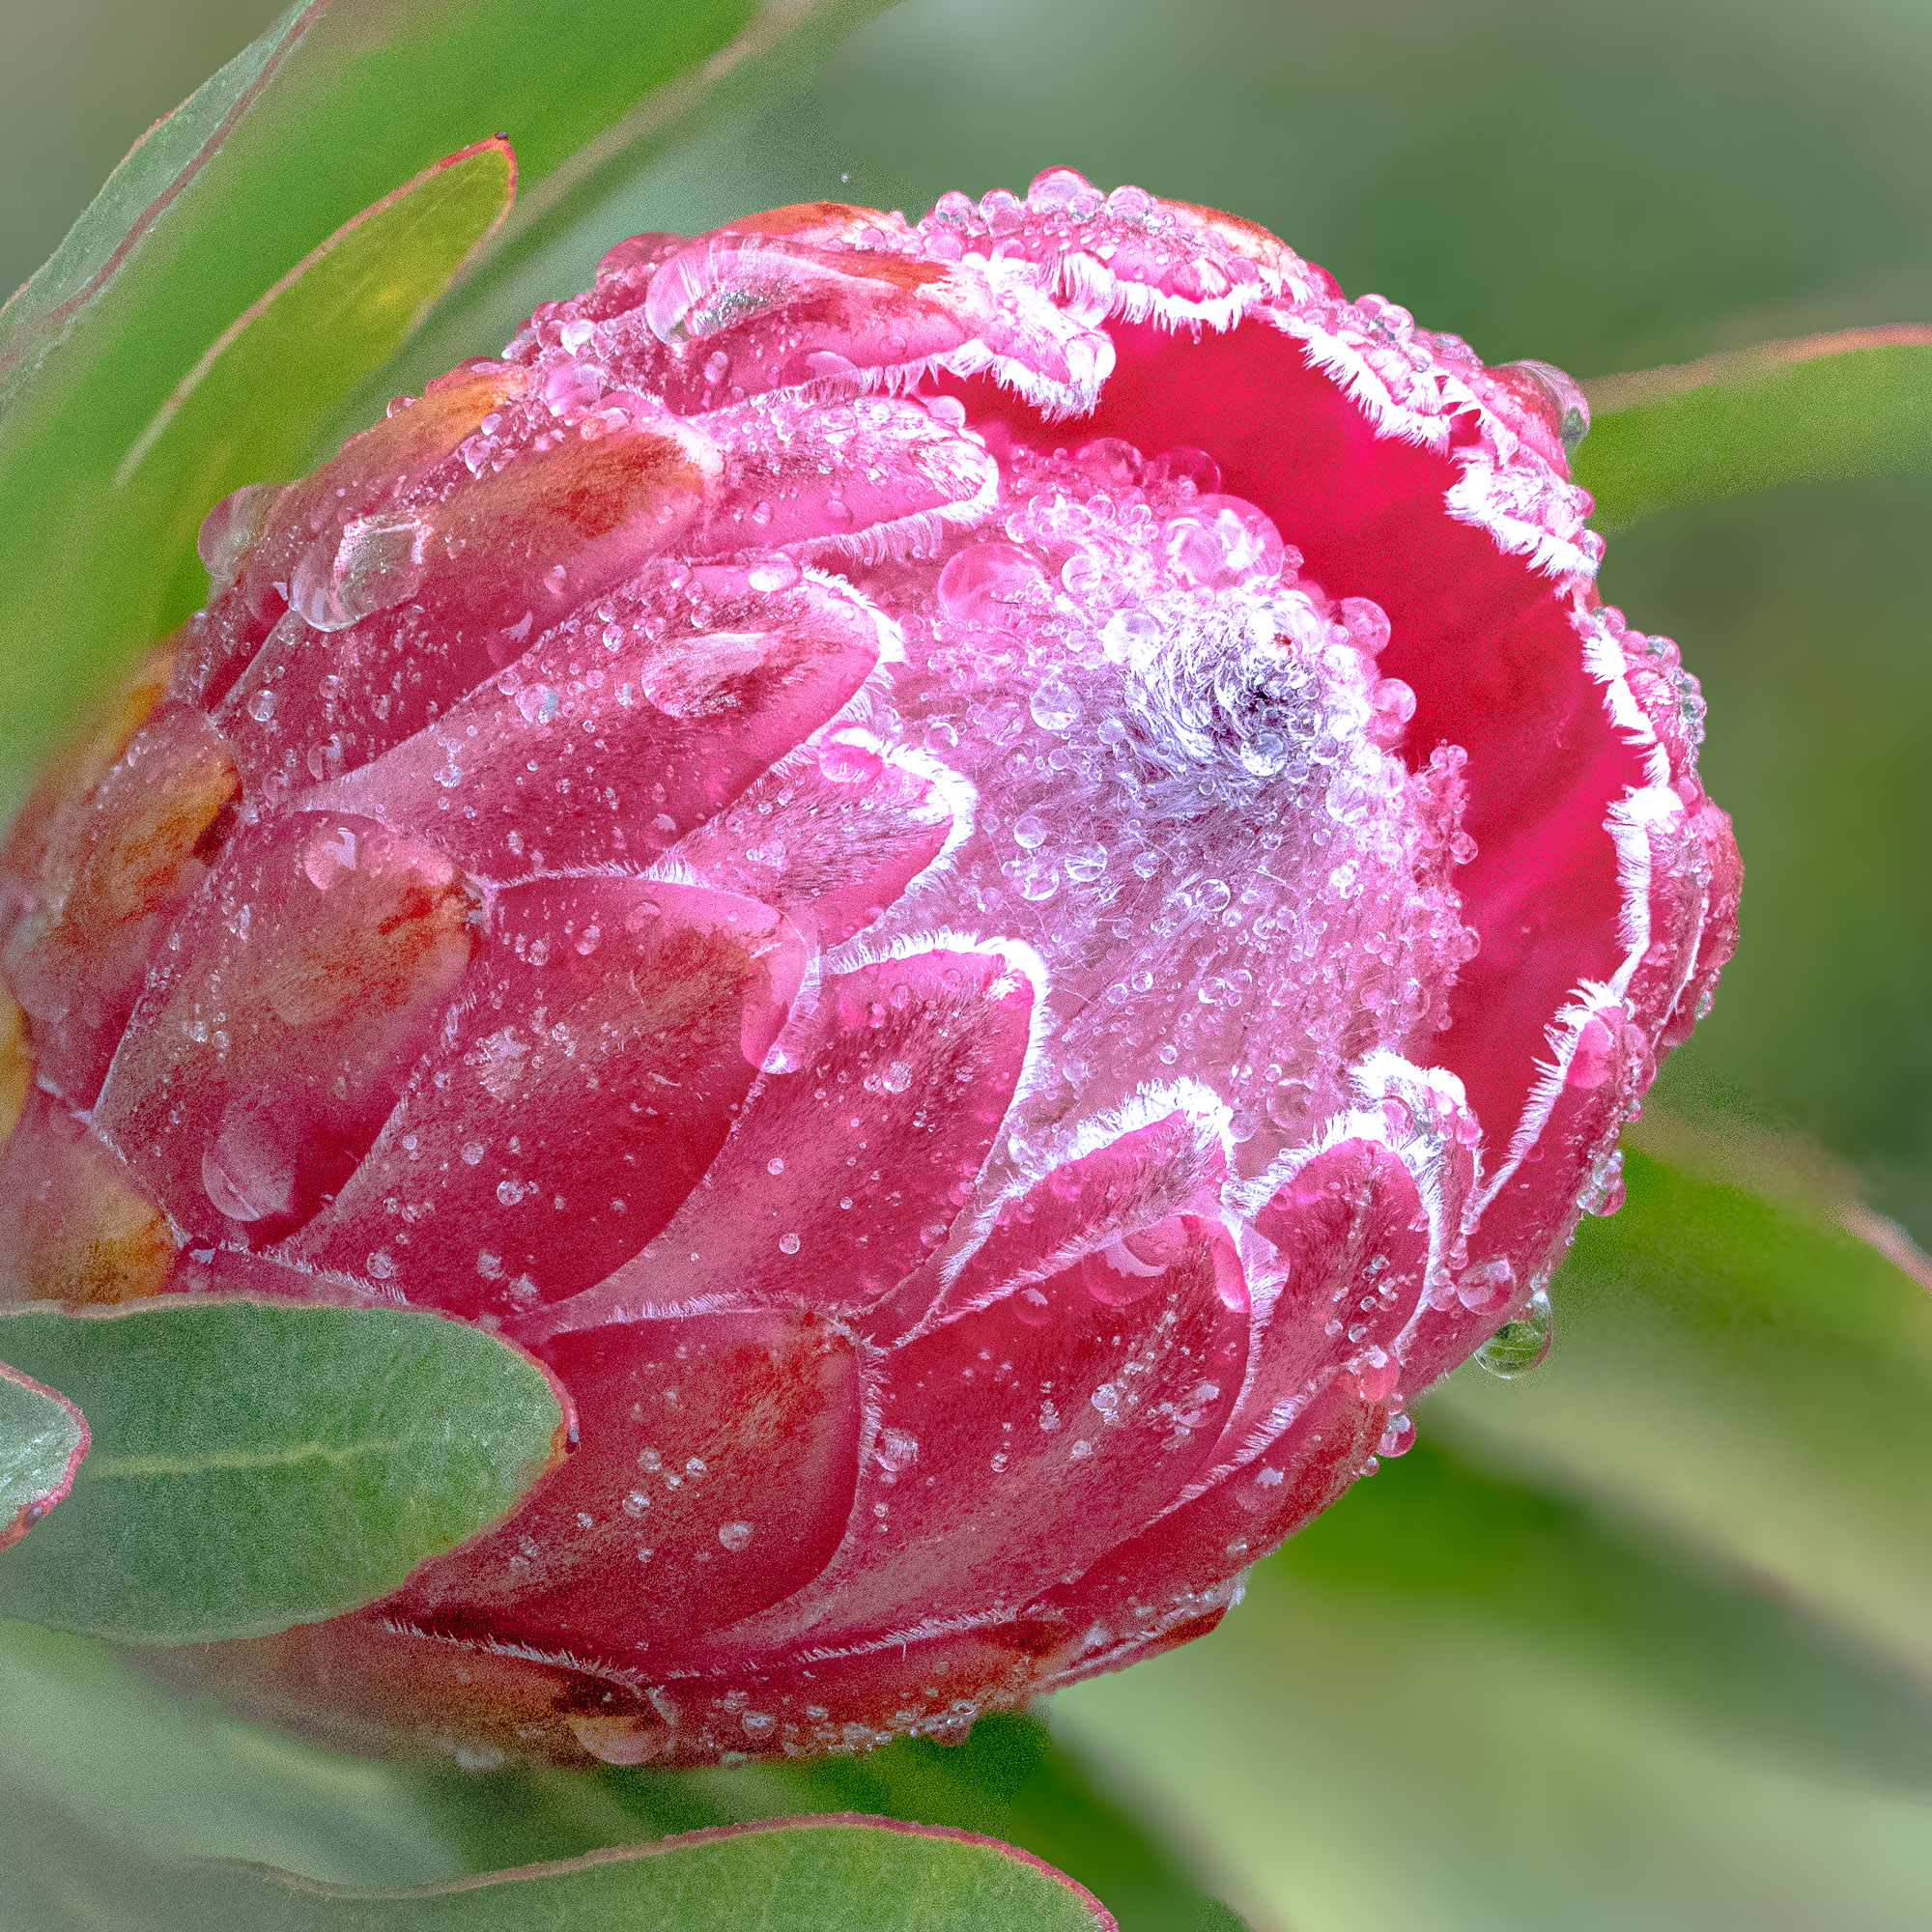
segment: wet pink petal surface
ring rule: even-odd
[[[1695,778],[1703,704],[1674,647],[1600,604],[1588,500],[1567,475],[1583,398],[1546,364],[1495,368],[1236,217],[1049,170],[1027,195],[948,196],[923,221],[825,202],[618,244],[585,295],[541,307],[500,358],[453,370],[303,481],[237,492],[203,526],[211,598],[22,813],[0,854],[0,966],[37,1084],[0,1159],[0,1254],[22,1292],[99,1301],[180,1290],[409,1303],[495,1325],[548,1360],[576,1402],[582,1441],[505,1520],[355,1615],[170,1662],[247,1707],[348,1740],[673,1764],[961,1735],[976,1714],[1203,1634],[1238,1601],[1245,1568],[1413,1435],[1406,1405],[1510,1321],[1533,1341],[1577,1217],[1620,1199],[1615,1137],[1702,1009],[1734,941],[1740,870],[1727,821]]]
[[[669,1226],[587,1295],[554,1310],[535,1332],[558,1332],[646,1309],[805,1305],[849,1314],[882,1300],[941,1239],[972,1187],[1011,1099],[1029,1044],[1035,987],[999,953],[938,951],[871,965],[822,981],[811,1017],[799,1023],[773,1057],[779,1063],[748,1096],[731,1135]]]
[[[664,1226],[716,1153],[797,993],[805,964],[803,944],[779,914],[757,902],[700,887],[618,878],[531,881],[497,897],[489,941],[438,1041],[336,1199],[281,1249],[288,1260],[389,1283],[411,1299],[461,1313],[514,1317],[598,1282]]]
[[[862,1422],[862,1365],[852,1343],[835,1324],[801,1311],[607,1324],[549,1343],[545,1358],[586,1409],[582,1439],[555,1483],[546,1483],[501,1524],[425,1575],[385,1606],[394,1618],[437,1631],[598,1655],[649,1680],[663,1652],[794,1594],[820,1574],[838,1547],[851,1509]],[[787,1470],[787,1491],[774,1491],[773,1469]]]

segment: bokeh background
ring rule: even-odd
[[[1360,1928],[1921,1928],[1932,1921],[1932,1316],[1909,1238],[1932,1244],[1932,802],[1925,475],[1794,486],[1661,514],[1612,541],[1603,585],[1641,628],[1676,636],[1711,700],[1705,780],[1733,813],[1747,866],[1744,942],[1711,1017],[1669,1065],[1634,1141],[1630,1207],[1586,1233],[1553,1291],[1556,1346],[1543,1370],[1507,1385],[1467,1369],[1424,1409],[1419,1446],[1256,1572],[1248,1600],[1209,1640],[1059,1700],[1052,1723],[1080,1764],[1259,1926],[1346,1932]],[[1799,332],[1932,317],[1932,11],[1914,0],[904,0],[847,38],[805,82],[745,96],[581,208],[477,299],[452,298],[406,360],[409,381],[499,344],[514,311],[584,284],[602,248],[636,229],[703,229],[749,208],[824,196],[920,212],[948,187],[1016,189],[1050,162],[1259,218],[1358,293],[1379,291],[1495,360],[1536,355],[1588,379]],[[0,287],[31,273],[133,138],[274,16],[270,0],[69,0],[63,9],[0,5]],[[223,1797],[227,1825],[189,1816],[175,1787],[215,1746],[209,1719],[115,1679],[112,1695],[142,1713],[110,1804],[89,1794],[101,1684],[69,1648],[0,1644],[0,1735],[57,1763],[46,1787],[117,1830],[185,1833],[194,1848],[277,1858],[326,1876],[431,1876],[396,1846],[448,1839],[448,1804],[385,1770],[273,1757],[282,1779],[329,1778],[364,1838],[303,1839],[294,1797]],[[284,1748],[226,1726],[223,1765]]]

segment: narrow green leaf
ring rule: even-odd
[[[381,1892],[326,1886],[263,1867],[181,1864],[139,1857],[76,1830],[63,1815],[31,1800],[0,1815],[0,1844],[6,1851],[8,1922],[43,1932],[523,1932],[539,1925],[551,1932],[1112,1932],[1116,1922],[1090,1893],[1037,1861],[991,1839],[857,1817],[773,1822],[403,1891]]]
[[[1687,364],[1600,379],[1586,385],[1594,420],[1575,461],[1577,479],[1596,497],[1596,526],[1611,532],[1669,507],[1809,478],[1839,478],[1932,469],[1932,327],[1897,325],[1763,344]]]
[[[878,0],[811,0],[758,9],[755,0],[690,0],[674,9],[603,0],[309,0],[138,148],[63,251],[8,312],[0,412],[0,809],[20,788],[21,766],[61,722],[50,707],[82,700],[205,593],[191,543],[202,515],[233,484],[307,464],[375,361],[382,323],[406,335],[449,260],[455,228],[407,238],[425,257],[409,263],[393,306],[362,304],[350,353],[328,346],[355,292],[339,286],[346,260],[391,235],[418,219],[413,211],[354,227],[355,214],[448,153],[499,129],[517,151],[525,212],[497,233],[497,247],[523,248],[753,75],[773,76],[875,8]],[[183,395],[182,388],[238,323],[283,291]],[[285,288],[285,279],[340,230],[338,243]]]
[[[0,1550],[14,1545],[69,1492],[89,1445],[89,1428],[79,1409],[66,1397],[0,1360]]]
[[[282,409],[289,369],[304,365],[304,384],[338,395],[348,393],[393,354],[505,215],[515,195],[515,161],[507,141],[496,136],[441,159],[353,218],[312,250],[212,343],[132,441],[113,479],[121,491],[150,460],[167,472],[167,489],[185,501],[219,496],[245,481],[278,478],[304,453],[307,425]]]
[[[562,1450],[567,1417],[557,1388],[539,1365],[481,1330],[413,1312],[176,1298],[97,1316],[32,1308],[0,1316],[0,1351],[34,1375],[73,1393],[92,1423],[95,1440],[65,1508],[35,1536],[0,1560],[0,1614],[131,1643],[171,1644],[260,1634],[328,1616],[384,1594],[420,1563],[495,1520]]]
[[[199,88],[188,99],[148,130],[120,164],[49,260],[0,307],[0,407],[25,382],[171,212],[172,206],[252,106],[288,54],[324,9],[328,0],[297,0],[276,23]]]

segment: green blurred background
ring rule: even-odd
[[[1422,1444],[1257,1573],[1250,1603],[1190,1651],[1062,1697],[1055,1724],[1123,1802],[1140,1802],[1257,1923],[1299,1928],[1901,1927],[1932,1925],[1932,1322],[1922,1291],[1834,1227],[1842,1186],[1932,1245],[1932,901],[1924,746],[1932,711],[1924,563],[1932,480],[1912,476],[1797,487],[1661,515],[1612,542],[1603,582],[1641,628],[1675,635],[1711,699],[1705,780],[1734,815],[1747,866],[1744,942],[1711,1018],[1666,1069],[1625,1215],[1590,1229],[1557,1288],[1551,1363],[1521,1385],[1463,1374],[1423,1417]],[[946,188],[1014,187],[1052,161],[1257,217],[1359,292],[1381,291],[1495,360],[1533,355],[1589,377],[1819,328],[1932,318],[1932,19],[1923,0],[1493,0],[1350,7],[1272,0],[906,0],[854,34],[803,87],[732,106],[529,250],[482,300],[448,303],[406,364],[414,381],[507,333],[509,312],[583,284],[601,249],[634,229],[705,227],[749,208],[826,195],[921,211]],[[73,0],[63,10],[0,7],[0,285],[27,275],[134,136],[272,17],[268,0]]]

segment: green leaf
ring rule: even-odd
[[[35,373],[172,211],[172,205],[251,107],[296,43],[327,5],[328,0],[297,0],[272,27],[198,89],[183,105],[155,124],[117,167],[51,258],[0,309],[0,409]]]
[[[132,1850],[186,1857],[245,1859],[341,1883],[413,1885],[776,1816],[853,1811],[952,1828],[1018,1844],[1087,1886],[1118,1916],[1123,1932],[1239,1932],[1240,1921],[1208,1895],[1179,1859],[1036,1718],[1011,1713],[982,1718],[961,1746],[906,1740],[866,1755],[681,1773],[501,1765],[495,1770],[373,1761],[324,1752],[148,1677],[98,1643],[24,1624],[0,1622],[0,1816],[16,1796],[33,1799]]]
[[[866,1755],[693,1772],[510,1773],[446,1785],[450,1829],[464,1833],[476,1857],[500,1861],[507,1844],[519,1859],[556,1858],[618,1837],[654,1836],[792,1813],[861,1812],[966,1831],[1021,1845],[1088,1887],[1118,1916],[1123,1932],[1239,1932],[1240,1921],[1209,1893],[1184,1861],[1035,1716],[1000,1713],[980,1719],[965,1741],[945,1747],[928,1740],[903,1740]],[[614,1805],[630,1824],[613,1833],[610,1809]]]
[[[17,790],[17,767],[58,723],[49,706],[87,696],[201,598],[191,540],[207,508],[256,466],[301,467],[323,453],[324,429],[369,375],[380,328],[357,327],[352,354],[328,346],[340,322],[342,251],[379,276],[378,242],[419,219],[399,208],[356,230],[352,218],[441,156],[499,128],[518,153],[523,206],[495,235],[497,251],[511,257],[721,99],[784,68],[872,9],[867,0],[815,0],[755,12],[753,0],[692,0],[671,9],[617,0],[310,0],[216,77],[133,154],[62,251],[7,314],[0,412],[0,771]],[[139,445],[214,345],[339,230],[341,243],[290,287],[194,387],[151,451]],[[384,316],[406,333],[459,236],[439,223],[432,252],[407,263],[406,287]],[[444,183],[430,198],[448,214]]]
[[[1653,1111],[1627,1160],[1628,1204],[1616,1217],[1586,1225],[1551,1292],[1556,1343],[1544,1369],[1508,1385],[1464,1369],[1430,1399],[1431,1425],[1471,1450],[1571,1491],[1606,1501],[1768,1583],[1928,1688],[1932,1681],[1932,1299],[1923,1284],[1845,1226],[1846,1209],[1799,1169],[1780,1170],[1740,1134],[1706,1135]],[[1883,1225],[1852,1207],[1853,1225],[1884,1234]]]
[[[300,459],[311,425],[278,407],[288,369],[304,365],[307,382],[336,395],[349,393],[396,351],[508,212],[515,194],[515,162],[507,141],[496,136],[439,161],[346,223],[300,261],[211,344],[130,444],[112,481],[123,491],[146,463],[165,471],[168,490],[185,504],[218,497],[246,481],[281,477]]]
[[[1652,1109],[1627,1160],[1628,1205],[1612,1220],[1588,1222],[1553,1290],[1555,1349],[1536,1374],[1506,1383],[1465,1368],[1421,1406],[1422,1441],[1257,1568],[1244,1603],[1208,1640],[1061,1695],[1057,1719],[1069,1738],[1126,1755],[1182,1831],[1232,1872],[1235,1896],[1310,1932],[1407,1920],[1450,1932],[1537,1932],[1551,1924],[1704,1932],[1714,1925],[1913,1927],[1932,1880],[1924,1809],[1932,1794],[1932,1508],[1921,1476],[1932,1456],[1932,1309],[1909,1243],[1846,1199],[1829,1163],[1763,1136],[1703,1134]]]
[[[89,1444],[89,1428],[79,1409],[65,1396],[0,1361],[0,1550],[17,1542],[68,1494]]]
[[[1763,344],[1684,364],[1597,380],[1587,385],[1593,427],[1575,456],[1575,477],[1596,497],[1596,526],[1612,532],[1656,512],[1716,497],[1759,491],[1801,479],[1841,478],[1932,469],[1932,327],[1896,325]]]
[[[1298,1932],[1356,1932],[1365,1924],[1427,1924],[1432,1932],[1701,1931],[1746,1924],[1760,1932],[1809,1932],[1823,1923],[1905,1932],[1921,1918],[1932,1871],[1924,1801],[1932,1792],[1932,1693],[1777,1596],[1616,1516],[1518,1481],[1502,1481],[1435,1445],[1428,1410],[1421,1440],[1256,1569],[1245,1600],[1209,1638],[1060,1695],[1055,1722],[1072,1742],[1131,1761],[1151,1802],[1227,1873],[1236,1900]]]
[[[175,1857],[231,1858],[279,1865],[312,1878],[368,1885],[412,1885],[454,1877],[469,1868],[453,1833],[442,1826],[439,1790],[416,1770],[329,1753],[164,1686],[100,1643],[21,1622],[0,1623],[0,1816],[28,1800],[67,1815],[70,1824],[139,1852]],[[0,1924],[8,1920],[0,1888]]]
[[[8,1922],[45,1932],[1105,1932],[1116,1923],[1090,1894],[1037,1861],[987,1838],[857,1817],[779,1821],[403,1891],[379,1892],[326,1886],[262,1867],[182,1864],[144,1859],[76,1830],[62,1814],[30,1800],[0,1816],[0,1845],[6,1848]]]
[[[91,1420],[95,1439],[66,1506],[37,1535],[0,1559],[0,1613],[128,1643],[168,1644],[256,1634],[328,1616],[386,1593],[420,1563],[497,1520],[561,1452],[567,1424],[557,1388],[538,1365],[479,1329],[413,1312],[171,1297],[156,1304],[85,1316],[37,1308],[0,1315],[0,1351],[37,1377],[71,1392]]]
[[[1925,531],[1932,526],[1932,475],[1795,485],[1764,496],[1718,499],[1647,521],[1610,544],[1602,589],[1642,628],[1677,637],[1710,704],[1710,732],[1699,758],[1703,782],[1732,815],[1747,867],[1744,945],[1725,970],[1714,1010],[1664,1065],[1654,1098],[1700,1118],[1730,1116],[1803,1128],[1856,1167],[1861,1194],[1932,1243],[1932,1005],[1925,999],[1925,960],[1932,955],[1932,870],[1923,862],[1925,719],[1932,716],[1932,657],[1925,640]]]

